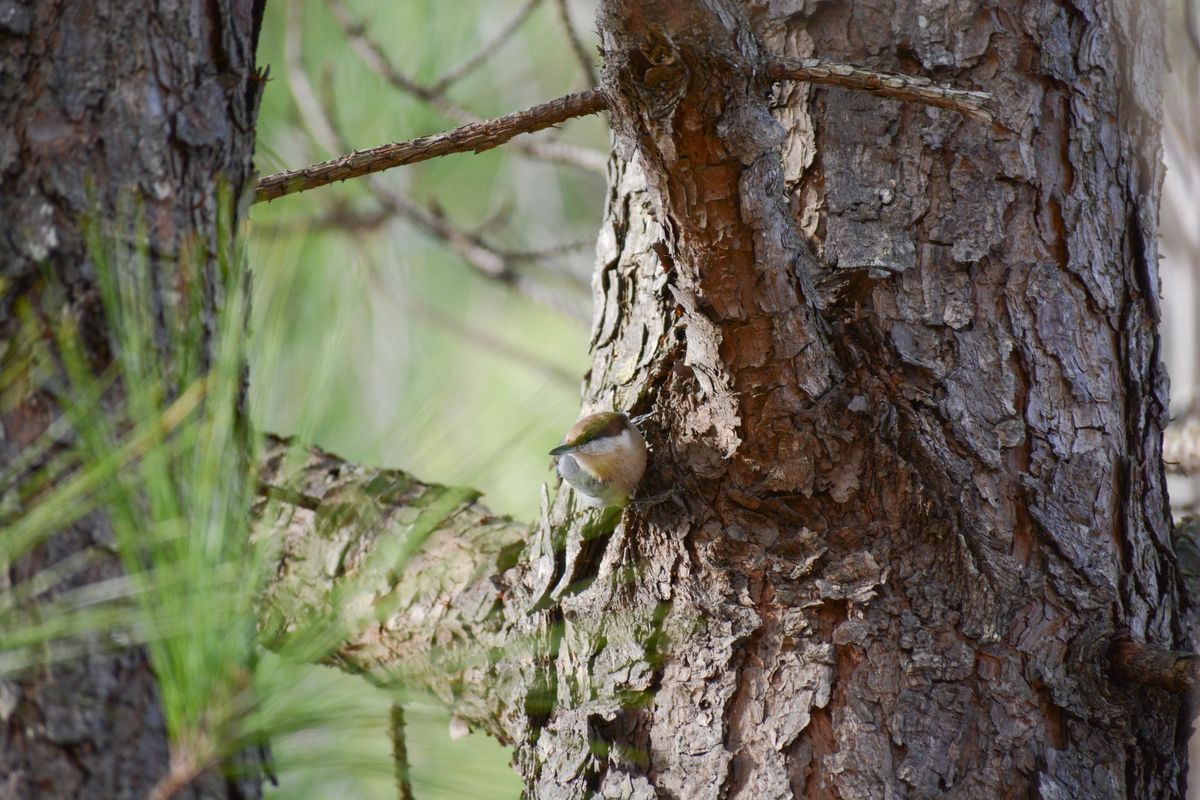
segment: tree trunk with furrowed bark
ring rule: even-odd
[[[253,65],[263,0],[214,0],[210,2],[96,2],[92,0],[0,1],[0,323],[0,466],[10,467],[23,449],[35,445],[62,411],[57,399],[68,389],[52,364],[38,363],[36,342],[72,319],[85,357],[99,375],[112,361],[110,333],[101,307],[95,254],[85,243],[83,220],[90,216],[103,234],[133,243],[135,209],[142,217],[159,299],[190,280],[203,282],[205,331],[211,335],[215,309],[229,288],[218,264],[218,228],[235,229],[233,197],[251,180],[255,124],[261,87]],[[145,799],[169,768],[168,738],[155,677],[143,648],[123,648],[99,634],[82,645],[79,659],[50,664],[11,680],[0,679],[0,800],[59,798]],[[99,514],[89,515],[11,564],[0,562],[0,591],[88,550],[99,555],[87,567],[35,597],[37,605],[51,604],[65,592],[122,574],[111,531]],[[181,798],[234,798],[262,796],[253,774],[230,779],[210,770],[174,796]],[[39,500],[5,486],[4,516]],[[28,466],[35,471],[56,451],[54,447]]]
[[[1182,797],[1185,718],[1179,697],[1118,681],[1108,669],[1110,647],[1120,638],[1178,650],[1186,642],[1160,455],[1167,391],[1157,352],[1155,220],[1161,172],[1158,151],[1161,16],[1156,5],[1112,0],[855,1],[603,0],[599,20],[616,145],[595,281],[594,362],[584,389],[586,407],[651,414],[642,427],[653,450],[643,494],[673,490],[676,498],[610,515],[582,511],[560,490],[533,527],[490,515],[473,496],[312,452],[297,481],[283,474],[283,443],[266,450],[262,530],[282,543],[281,567],[262,607],[268,645],[342,598],[346,614],[382,609],[334,654],[334,662],[379,682],[422,682],[462,719],[512,745],[530,796],[674,798]],[[835,59],[991,91],[998,124],[860,95],[762,79],[766,54]],[[408,537],[424,546],[401,576],[369,556]]]
[[[1155,220],[1160,176],[1158,145],[1161,16],[1153,4],[1036,1],[938,4],[668,2],[653,4],[609,0],[598,15],[616,143],[595,282],[594,358],[584,405],[653,414],[643,427],[654,451],[644,494],[675,490],[679,500],[626,511],[618,523],[574,511],[561,491],[517,558],[525,530],[505,520],[481,534],[484,511],[468,503],[441,528],[386,622],[341,651],[341,658],[384,679],[406,663],[467,720],[517,747],[516,764],[534,797],[1181,797],[1185,722],[1179,698],[1111,677],[1109,649],[1120,638],[1176,649],[1185,644],[1160,452],[1167,391],[1157,352]],[[994,94],[998,125],[867,96],[762,81],[764,54],[817,57],[927,75]],[[375,496],[386,510],[389,480],[341,471],[315,453],[307,471],[313,493],[292,523],[274,613],[320,606],[330,579],[310,571],[362,534],[352,523],[316,541],[308,535],[330,497]],[[396,584],[378,577],[380,598]]]
[[[1159,21],[1154,6],[1113,3],[951,3],[932,13],[920,3],[896,2],[890,14],[869,3],[812,3],[789,15],[712,3],[687,18],[613,2],[600,17],[618,132],[631,158],[610,207],[601,287],[606,297],[589,394],[598,401],[638,396],[655,409],[656,481],[682,492],[690,509],[684,522],[639,521],[626,527],[664,605],[651,701],[604,724],[648,755],[647,782],[673,796],[813,797],[1158,797],[1180,793],[1177,701],[1116,686],[1103,673],[1103,644],[1117,633],[1172,646],[1179,638],[1169,516],[1158,452],[1167,392],[1157,357],[1154,223],[1160,169],[1157,150]],[[993,93],[1000,125],[988,128],[957,116],[840,92],[777,86],[769,96],[754,77],[763,49],[922,73]],[[611,602],[593,586],[597,610]],[[641,227],[647,211],[663,228]]]

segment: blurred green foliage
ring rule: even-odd
[[[477,487],[493,510],[533,518],[541,482],[551,480],[547,453],[578,413],[578,380],[588,365],[586,326],[476,273],[442,241],[398,217],[367,230],[330,228],[318,222],[332,213],[369,215],[379,207],[361,179],[277,200],[253,209],[250,260],[254,280],[251,388],[254,420],[262,429],[300,436],[352,460],[403,468],[425,480]],[[434,209],[461,230],[477,230],[499,246],[525,250],[595,238],[606,188],[601,174],[535,160],[502,147],[486,153],[453,156],[396,170],[377,179],[419,205]],[[273,797],[396,797],[387,731],[389,695],[354,678],[313,667],[300,691],[336,697],[346,710],[320,726],[273,742],[281,781]],[[339,133],[356,149],[449,129],[456,123],[380,78],[360,60],[323,0],[304,2],[301,65]],[[419,82],[431,83],[486,42],[522,6],[521,0],[412,0],[402,3],[348,2],[346,6],[397,67]],[[485,64],[448,89],[448,96],[480,117],[494,116],[583,88],[584,82],[553,0],[542,0],[521,27]],[[415,794],[418,799],[516,797],[520,783],[507,765],[509,753],[478,733],[451,743],[446,713],[427,701],[412,697],[406,705],[409,753]],[[312,137],[290,89],[285,41],[289,4],[268,4],[257,61],[271,70],[259,120],[257,166],[262,175],[332,157]],[[590,307],[591,247],[521,267],[569,295],[585,314]],[[606,153],[609,139],[602,119],[571,121],[557,139]],[[571,14],[593,53],[591,3],[571,3]]]
[[[312,220],[340,204],[367,211],[373,203],[361,180],[280,199],[254,208],[250,259],[254,275],[254,417],[267,430],[300,433],[348,458],[402,467],[428,480],[477,486],[495,510],[529,516],[536,511],[538,482],[549,478],[547,453],[578,412],[578,385],[548,378],[533,361],[506,358],[413,310],[432,307],[472,330],[532,352],[539,361],[580,376],[588,366],[586,327],[475,273],[441,242],[399,219],[373,232],[313,229]],[[395,170],[382,178],[417,203],[434,202],[457,227],[470,230],[498,212],[507,217],[493,236],[508,247],[533,248],[595,237],[604,195],[604,176],[514,155],[502,148],[485,153],[457,155]],[[381,80],[357,59],[322,1],[306,3],[303,62],[317,88],[328,85],[337,124],[356,148],[411,138],[454,125]],[[355,3],[350,6],[398,65],[426,80],[461,61],[517,8],[517,2],[438,2],[426,0],[394,4]],[[516,109],[579,88],[581,79],[553,7],[547,0],[492,60],[449,91],[457,102],[485,115]],[[272,69],[260,116],[258,170],[265,174],[328,157],[309,139],[287,86],[282,42],[287,5],[270,4],[264,26],[258,62]],[[603,123],[595,118],[568,123],[562,137],[602,152],[608,145]],[[591,248],[552,260],[546,271],[590,276]],[[579,288],[577,303],[586,313],[591,297]],[[274,363],[264,369],[260,352],[271,352]]]

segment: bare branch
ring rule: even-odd
[[[530,157],[548,162],[561,164],[601,175],[606,174],[608,155],[585,146],[552,141],[532,141],[513,145]]]
[[[468,58],[455,67],[449,70],[430,87],[430,91],[440,95],[450,86],[464,77],[494,54],[496,50],[506,42],[538,5],[542,0],[527,0],[524,4],[496,34]]]
[[[588,240],[579,240],[551,245],[541,248],[518,250],[495,248],[497,252],[509,259],[519,261],[541,261],[558,257],[573,252],[584,250],[595,246],[595,242],[589,238]]]
[[[411,300],[402,301],[408,312],[421,318],[428,323],[477,346],[520,364],[573,391],[577,390],[580,382],[580,376],[549,362],[537,354],[523,349],[486,332],[472,327],[453,317],[429,305]]]
[[[443,216],[424,209],[389,187],[372,175],[366,185],[387,214],[402,217],[433,236],[442,240],[470,266],[485,277],[505,283],[531,299],[586,323],[589,318],[582,307],[534,278],[514,270],[506,257],[494,250],[479,237],[458,229]],[[302,107],[302,121],[313,135],[327,138],[332,150],[346,149],[345,138],[337,128],[330,108],[334,100],[328,94],[326,103],[321,102],[303,66],[298,4],[294,4],[288,18],[287,36],[289,40],[289,83],[298,94],[310,99]]]
[[[361,151],[300,169],[276,173],[259,179],[254,202],[261,202],[345,180],[454,153],[486,151],[505,143],[518,135],[544,129],[576,117],[598,113],[606,108],[606,101],[601,89],[586,90],[491,120],[466,125],[444,133],[421,137],[410,141],[387,144]]]
[[[258,181],[255,202],[260,202],[380,171],[455,153],[485,151],[505,143],[518,135],[548,128],[572,118],[598,113],[607,109],[607,100],[601,89],[593,88],[490,120],[468,124],[447,132],[379,146],[307,167],[266,176]],[[993,118],[987,104],[991,99],[988,93],[939,86],[924,78],[871,71],[857,67],[812,59],[775,61],[767,68],[767,76],[777,80],[800,80],[872,93],[881,96],[955,110],[977,119],[989,121]],[[576,153],[571,157],[565,159],[577,164],[595,156]],[[555,143],[540,143],[539,148],[562,148]]]
[[[1194,692],[1200,683],[1200,657],[1190,653],[1166,650],[1127,639],[1119,639],[1113,643],[1110,652],[1110,671],[1114,678],[1125,682],[1154,687],[1181,694]]]
[[[982,121],[991,122],[993,118],[987,105],[991,98],[988,93],[954,88],[937,85],[927,78],[874,71],[855,66],[815,59],[780,59],[772,62],[767,69],[767,76],[773,80],[797,80],[867,92],[884,97],[954,110]]]
[[[580,65],[588,85],[595,85],[599,82],[592,59],[576,31],[571,19],[567,0],[555,0],[561,22],[576,58]]]
[[[255,223],[254,228],[256,232],[264,232],[276,235],[290,235],[298,230],[316,231],[335,230],[350,233],[374,233],[395,219],[396,215],[392,210],[385,208],[376,208],[360,210],[343,201],[335,201],[323,212],[299,219]]]
[[[327,5],[354,51],[368,68],[396,88],[430,104],[437,111],[458,124],[467,124],[479,121],[475,115],[444,97],[444,90],[437,90],[423,85],[399,69],[387,56],[382,47],[367,36],[365,24],[354,18],[341,0],[327,0]]]
[[[389,719],[390,734],[391,738],[394,773],[399,800],[414,800],[406,742],[406,735],[404,714],[402,704],[395,700],[391,705]]]
[[[328,153],[337,153],[344,148],[329,119],[323,110],[322,105],[307,75],[302,56],[303,3],[288,3],[285,21],[284,48],[287,82],[303,122],[316,143]]]
[[[445,77],[433,86],[425,86],[403,72],[391,61],[383,47],[366,35],[364,25],[353,18],[341,0],[328,0],[329,8],[355,51],[367,67],[399,90],[430,104],[434,109],[453,122],[463,125],[481,122],[480,117],[446,97],[445,90],[452,81],[447,81]],[[607,159],[605,155],[580,146],[534,141],[513,144],[515,149],[532,158],[573,166],[592,172],[604,173]],[[534,0],[506,26],[503,36],[508,36],[540,0]],[[475,55],[485,59],[492,51],[485,49]]]
[[[403,219],[424,228],[427,221],[440,219],[466,241],[472,242],[509,262],[544,262],[556,260],[594,247],[595,243],[592,239],[584,239],[528,248],[511,248],[487,242],[479,232],[488,226],[477,226],[470,229],[453,228],[443,215],[431,209],[423,210],[415,203],[406,200],[406,208],[402,209],[390,204],[364,209],[355,208],[349,202],[336,200],[323,212],[299,219],[255,223],[255,231],[272,235],[291,235],[298,231],[318,231],[335,230],[345,233],[374,233],[396,219]],[[570,270],[567,276],[584,287],[588,281],[576,272]],[[409,209],[422,214],[419,220],[408,214]],[[443,239],[440,231],[430,230],[428,232]]]
[[[505,283],[532,300],[579,321],[587,322],[590,318],[585,309],[536,279],[512,268],[508,257],[493,248],[477,236],[457,228],[443,216],[430,212],[382,184],[373,182],[370,190],[384,206],[443,241],[473,269],[486,277]]]

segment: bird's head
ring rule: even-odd
[[[631,492],[640,480],[646,467],[647,449],[644,438],[625,414],[617,412],[602,412],[583,416],[567,433],[559,446],[549,452],[558,459],[568,455],[594,480],[614,485],[626,493]]]

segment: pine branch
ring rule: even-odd
[[[1120,681],[1164,689],[1173,693],[1186,694],[1194,692],[1200,683],[1200,656],[1190,653],[1166,650],[1127,639],[1120,639],[1113,643],[1110,653],[1110,671],[1113,677]]]
[[[310,655],[382,685],[420,686],[433,692],[461,719],[507,743],[512,732],[505,717],[524,707],[527,676],[517,679],[517,673],[535,670],[546,656],[547,640],[522,638],[522,628],[563,571],[544,507],[541,523],[530,525],[494,515],[478,503],[476,493],[423,483],[402,471],[354,465],[313,447],[292,460],[289,441],[268,436],[260,461],[260,499],[256,505],[257,537],[272,540],[279,554],[275,580],[266,592],[261,629],[266,646],[286,649],[289,638],[316,620],[341,620],[345,626],[327,649]],[[1115,683],[1153,687],[1188,695],[1200,684],[1200,657],[1118,638],[1108,649],[1108,674]],[[377,552],[403,542],[422,526],[422,516],[440,505],[435,526],[421,534],[419,549],[405,548],[406,558],[378,560]]]
[[[600,89],[593,89],[564,97],[494,119],[466,125],[444,133],[421,137],[410,141],[387,144],[350,154],[304,168],[268,175],[258,181],[254,202],[270,201],[282,196],[389,169],[455,153],[470,152],[484,152],[507,142],[518,135],[544,129],[576,117],[590,115],[605,110],[607,103]]]
[[[367,67],[398,90],[427,103],[446,118],[459,125],[467,125],[482,121],[479,116],[448,98],[445,92],[451,85],[492,55],[501,44],[510,37],[541,0],[529,0],[496,36],[472,56],[431,85],[424,85],[398,68],[388,55],[385,48],[366,34],[364,25],[355,19],[340,0],[327,0],[329,8],[352,48]],[[513,147],[528,157],[568,165],[603,174],[606,164],[606,156],[588,148],[545,141],[517,142]]]
[[[926,78],[893,73],[885,73],[819,59],[780,59],[771,63],[767,70],[767,76],[774,80],[794,80],[870,93],[878,96],[953,110],[982,121],[991,122],[993,118],[987,104],[991,98],[988,93],[941,86]]]
[[[368,677],[374,684],[423,686],[473,724],[505,741],[506,731],[500,717],[521,703],[493,674],[493,658],[511,649],[519,653],[528,645],[512,639],[504,607],[524,592],[519,586],[505,586],[501,578],[531,539],[530,525],[493,514],[478,503],[476,492],[423,483],[401,471],[355,465],[315,448],[295,452],[290,441],[268,435],[261,454],[259,499],[255,506],[257,536],[278,552],[275,580],[265,593],[260,631],[265,645],[310,660],[319,660]]]
[[[300,169],[268,175],[258,181],[255,202],[269,201],[282,196],[389,169],[460,152],[483,152],[505,143],[523,133],[530,133],[557,125],[569,119],[598,113],[607,109],[607,100],[601,88],[593,88],[490,120],[471,123],[447,132],[379,146]],[[772,80],[800,80],[875,94],[880,96],[954,110],[976,119],[991,122],[992,116],[987,104],[991,97],[987,93],[940,86],[925,78],[873,71],[858,67],[813,59],[785,59],[772,62],[765,73]]]
[[[399,216],[443,242],[460,256],[473,269],[488,278],[502,282],[540,303],[586,323],[589,317],[577,304],[530,276],[513,268],[510,259],[492,247],[479,236],[459,229],[441,214],[423,208],[402,194],[392,190],[378,175],[369,175],[365,185],[388,216]],[[347,149],[347,139],[335,121],[332,93],[327,93],[323,101],[312,85],[304,65],[302,44],[303,4],[292,4],[288,10],[285,31],[285,50],[289,85],[297,101],[303,124],[313,138],[329,152]],[[340,9],[340,4],[331,0],[331,8]]]

